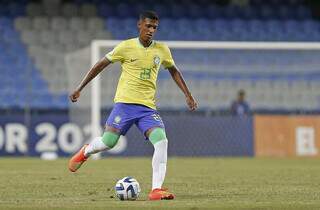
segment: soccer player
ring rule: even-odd
[[[232,102],[231,107],[231,114],[235,116],[241,116],[250,114],[250,107],[248,103],[245,98],[245,91],[242,89],[241,88],[238,92],[236,100]]]
[[[152,176],[152,189],[149,195],[149,200],[174,199],[175,196],[162,187],[165,177],[167,161],[167,148],[168,142],[165,131],[164,125],[160,116],[156,110],[155,102],[156,82],[157,76],[161,65],[169,71],[173,79],[185,95],[188,107],[192,111],[197,108],[197,103],[191,94],[180,72],[175,64],[168,46],[163,43],[153,41],[153,37],[159,25],[159,19],[156,13],[151,11],[146,11],[141,14],[137,25],[139,30],[139,37],[123,41],[91,68],[74,92],[70,96],[71,102],[76,102],[80,96],[81,90],[97,75],[106,67],[111,63],[120,61],[122,70],[114,100],[115,104],[106,122],[105,130],[102,136],[91,141],[91,143],[82,147],[69,161],[69,170],[73,172],[77,171],[80,167],[92,154],[113,148],[117,143],[120,135],[124,135],[134,123],[144,135],[154,146],[154,152],[152,160],[153,175]]]

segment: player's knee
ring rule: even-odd
[[[154,144],[160,141],[168,139],[166,137],[166,135],[165,130],[162,128],[155,128],[150,132],[149,137],[148,137],[152,144]]]
[[[105,132],[107,132],[118,133],[119,135],[120,131],[120,130],[116,128],[106,125],[105,128]]]
[[[119,139],[120,135],[120,134],[114,132],[106,131],[105,131],[102,137],[102,140],[103,142],[107,147],[111,149],[112,148],[116,145]]]

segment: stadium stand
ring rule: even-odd
[[[32,1],[22,0],[14,1],[0,0],[0,59],[3,82],[0,91],[0,99],[2,108],[11,107],[23,108],[27,106],[44,109],[49,108],[67,108],[68,83],[65,70],[65,54],[88,46],[92,39],[124,39],[136,36],[136,18],[140,11],[150,8],[158,12],[161,19],[160,27],[156,38],[160,40],[201,40],[224,41],[306,41],[311,42],[320,40],[319,21],[313,17],[310,7],[302,0],[292,0],[284,2],[275,0],[270,1],[254,0],[246,1],[242,4],[231,1],[218,1],[214,2],[207,0],[172,1],[168,0],[155,3],[150,0],[144,0],[137,3],[133,0],[123,1],[82,0],[66,1],[54,0]],[[264,66],[275,64],[281,66],[281,62],[294,62],[295,56],[283,56],[271,53],[266,57],[260,58],[253,55],[245,56],[220,52],[208,55],[203,53],[193,54],[189,56],[175,51],[174,56],[178,63],[186,64],[191,58],[213,63],[215,67],[212,71],[211,80],[203,79],[205,72],[201,73],[201,69],[187,69],[186,76],[190,82],[191,87],[205,108],[226,108],[235,94],[231,90],[245,87],[248,93],[248,98],[254,109],[300,109],[311,110],[320,109],[318,77],[318,73],[308,72],[308,76],[296,77],[302,69],[300,65],[290,73],[290,78],[281,78],[281,70],[277,69],[270,70],[261,68],[247,77],[248,69],[235,68],[240,64],[251,65],[255,63]],[[169,98],[164,106],[180,106],[172,101],[172,96],[181,97],[178,89],[173,88],[173,93],[158,93],[163,97]],[[219,76],[223,64],[231,67],[230,74]],[[310,64],[309,58],[313,55],[307,53],[304,64]],[[28,75],[33,80],[25,80],[23,75]],[[162,86],[169,85],[160,82]],[[301,103],[306,100],[310,103]],[[211,92],[203,90],[216,90]]]
[[[103,20],[96,16],[96,7],[91,4],[83,4],[79,6],[75,4],[69,3],[61,4],[61,1],[43,1],[40,3],[35,3],[31,2],[26,5],[26,15],[15,18],[14,23],[15,28],[21,35],[21,39],[28,49],[28,52],[33,61],[35,68],[39,69],[45,81],[47,80],[49,92],[41,97],[39,102],[30,105],[36,108],[50,108],[55,107],[62,108],[66,108],[68,104],[67,99],[68,82],[66,76],[60,76],[66,74],[64,57],[65,53],[76,50],[89,45],[91,40],[101,38],[106,39],[110,39],[111,35],[108,31],[104,30]]]

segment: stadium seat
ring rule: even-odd
[[[29,30],[32,26],[32,22],[30,18],[24,17],[19,17],[15,19],[14,22],[15,28],[19,31],[25,30]]]
[[[49,18],[45,17],[35,17],[32,21],[32,26],[34,30],[38,30],[39,31],[44,30],[48,30],[49,28]]]
[[[98,10],[99,11],[97,11],[100,16],[104,18],[108,18],[115,17],[116,15],[116,10],[113,9],[112,5],[104,3],[103,3],[99,5]]]
[[[61,15],[65,17],[75,17],[79,15],[80,14],[79,7],[77,5],[70,3],[65,3],[62,7]]]
[[[97,10],[95,6],[96,5],[90,4],[84,3],[86,4],[82,4],[80,8],[80,15],[84,17],[92,17],[96,16],[97,12]]]
[[[160,17],[160,26],[156,38],[162,40],[199,40],[222,41],[318,41],[320,37],[319,22],[312,17],[311,9],[301,0],[291,0],[284,2],[276,0],[265,1],[261,0],[250,0],[246,6],[233,3],[225,4],[204,0],[194,0],[174,2],[169,0],[154,2],[150,0],[145,0],[137,3],[132,0],[125,2],[113,0],[104,1],[100,0],[80,0],[68,1],[50,0],[34,1],[21,0],[14,2],[6,1],[6,4],[0,1],[0,57],[1,69],[6,78],[11,77],[19,72],[30,72],[33,76],[32,89],[39,89],[43,96],[37,98],[33,105],[39,108],[45,108],[46,106],[67,107],[65,100],[66,78],[60,78],[55,75],[64,74],[66,64],[60,59],[68,53],[89,45],[91,39],[124,39],[137,36],[136,22],[139,13],[146,8],[156,10]],[[218,90],[213,94],[204,94],[198,92],[200,99],[206,101],[204,106],[209,106],[208,100],[214,96],[221,97],[221,104],[215,101],[213,107],[227,106],[232,94],[223,89],[243,87],[251,91],[250,97],[259,101],[253,106],[258,107],[264,106],[268,100],[273,100],[272,106],[279,108],[295,108],[301,106],[299,100],[310,100],[309,108],[315,107],[317,103],[315,99],[318,89],[311,85],[295,82],[290,86],[282,81],[294,80],[290,77],[278,82],[277,72],[280,65],[288,65],[295,62],[296,56],[289,53],[285,56],[267,52],[263,57],[250,54],[243,56],[227,52],[207,53],[181,52],[177,51],[172,53],[177,63],[185,68],[189,79],[197,84],[191,86],[196,89],[204,90],[204,85]],[[208,71],[202,63],[210,63],[216,67],[210,70],[215,73],[227,73],[219,76],[225,81],[219,81],[216,86],[212,80],[197,83],[207,77],[202,74]],[[306,68],[310,69],[317,58],[309,54],[301,54],[299,60]],[[24,96],[20,95],[11,101],[13,105],[22,106],[27,103]],[[289,69],[283,69],[282,73],[306,71],[299,64]],[[252,69],[247,68],[248,65],[256,65],[255,73],[244,81],[243,77],[252,73]],[[201,67],[196,73],[191,64],[194,58]],[[166,97],[180,97],[178,91],[170,93],[161,93]],[[7,84],[14,86],[9,78],[0,85]],[[306,96],[292,94],[304,92],[312,93]],[[231,75],[233,82],[225,80],[226,75]],[[274,94],[283,90],[287,98],[280,94]],[[267,79],[262,79],[266,72],[270,74]],[[263,67],[266,62],[274,68]],[[158,76],[168,78],[166,74]],[[261,92],[267,88],[266,94]],[[5,94],[0,90],[1,97]],[[27,84],[21,82],[21,87]],[[180,107],[181,103],[173,106]],[[14,64],[16,68],[10,68]]]
[[[116,11],[118,15],[119,18],[124,18],[133,17],[135,14],[132,10],[130,6],[129,5],[129,4],[124,3],[120,3],[120,4],[116,6]]]
[[[44,30],[40,32],[40,39],[38,41],[44,46],[52,45],[56,44],[56,43],[58,40],[56,35],[53,31],[49,30]]]
[[[27,6],[26,10],[26,14],[30,17],[32,17],[43,16],[44,15],[44,11],[41,5],[39,4],[33,3],[29,3]]]
[[[85,19],[78,17],[72,17],[70,20],[69,25],[69,29],[73,30],[74,31],[80,31],[85,29]]]
[[[88,18],[86,21],[86,29],[90,31],[96,31],[103,30],[104,28],[104,23],[102,19],[95,17],[91,17],[93,18]]]

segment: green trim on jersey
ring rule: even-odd
[[[145,47],[140,41],[140,40],[138,36],[136,39],[139,46],[146,49],[147,48],[152,47],[155,43],[155,42],[153,39],[151,43],[148,47]]]
[[[163,128],[157,128],[153,129],[149,136],[149,139],[150,141],[153,145],[162,140],[165,140],[166,139],[166,135],[165,132]]]
[[[102,137],[102,139],[103,143],[109,148],[111,149],[112,148],[116,145],[119,139],[120,135],[116,133],[105,131]]]

